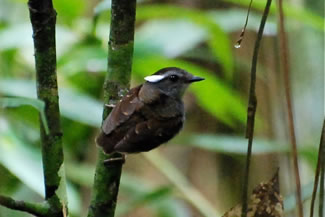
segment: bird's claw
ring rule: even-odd
[[[105,104],[106,107],[111,108],[113,108],[117,105],[113,104]]]
[[[126,155],[123,154],[123,155],[119,157],[115,157],[109,158],[103,161],[103,164],[106,166],[112,166],[114,164],[123,164],[125,163]]]

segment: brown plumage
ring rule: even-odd
[[[96,140],[97,144],[102,147],[105,153],[119,152],[124,153],[134,153],[148,151],[166,142],[176,135],[182,128],[184,120],[184,107],[181,98],[187,86],[192,82],[203,80],[202,78],[196,77],[179,68],[171,67],[162,69],[157,72],[152,76],[146,77],[147,82],[132,89],[120,100],[103,123],[101,132]]]

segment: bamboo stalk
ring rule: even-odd
[[[109,104],[120,99],[124,93],[128,90],[131,75],[133,52],[133,46],[135,22],[136,0],[112,0],[110,34],[108,46],[108,70],[104,86],[104,98],[105,104]],[[122,168],[122,162],[106,166],[104,165],[103,161],[108,158],[122,157],[120,154],[116,154],[109,156],[107,156],[99,149],[94,182],[92,199],[89,210],[88,217],[113,217],[115,213],[115,209],[116,205],[120,179]],[[107,107],[104,107],[103,120],[106,118],[110,111]]]
[[[66,178],[64,176],[63,162],[62,133],[61,129],[59,103],[56,69],[56,50],[55,35],[56,13],[51,0],[29,0],[28,4],[33,31],[37,85],[37,97],[45,103],[45,115],[48,123],[49,133],[46,133],[42,121],[41,124],[41,136],[42,152],[43,168],[45,184],[45,198],[50,206],[50,212],[47,216],[63,216],[63,213],[67,211],[62,207],[66,207],[67,200],[66,202],[65,186],[60,186],[61,181]]]
[[[263,34],[264,28],[267,18],[271,4],[272,0],[267,0],[267,2],[263,14],[258,32],[257,37],[255,44],[251,68],[251,77],[249,93],[249,98],[247,115],[247,119],[246,138],[248,138],[248,147],[246,159],[245,175],[244,179],[242,199],[242,212],[241,217],[247,217],[247,211],[248,203],[247,199],[248,191],[249,176],[251,157],[252,149],[254,134],[255,116],[257,107],[257,102],[255,86],[256,86],[256,72],[258,55],[260,44]]]

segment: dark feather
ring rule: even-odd
[[[102,130],[107,136],[121,124],[128,120],[136,110],[136,109],[140,109],[143,105],[143,103],[138,99],[138,95],[140,88],[141,90],[142,85],[140,85],[130,90],[117,104],[106,119],[105,120],[102,126]]]
[[[184,116],[183,112],[183,105],[181,101],[169,100],[164,94],[157,92],[150,92],[146,91],[146,85],[141,85],[130,90],[115,107],[103,123],[102,131],[96,140],[97,144],[102,147],[106,153],[117,152],[126,152],[130,153],[148,151],[169,140],[182,128],[183,120]],[[143,87],[145,91],[141,91]],[[150,95],[144,94],[149,93]]]
[[[161,144],[166,142],[179,132],[183,125],[182,118],[179,117],[172,120],[159,121],[154,119],[142,122],[136,125],[136,127],[131,128],[123,139],[114,147],[114,151],[132,153],[143,152],[151,150],[155,148]]]

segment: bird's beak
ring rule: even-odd
[[[195,76],[193,76],[190,80],[189,78],[189,83],[201,81],[206,79],[201,77]]]

